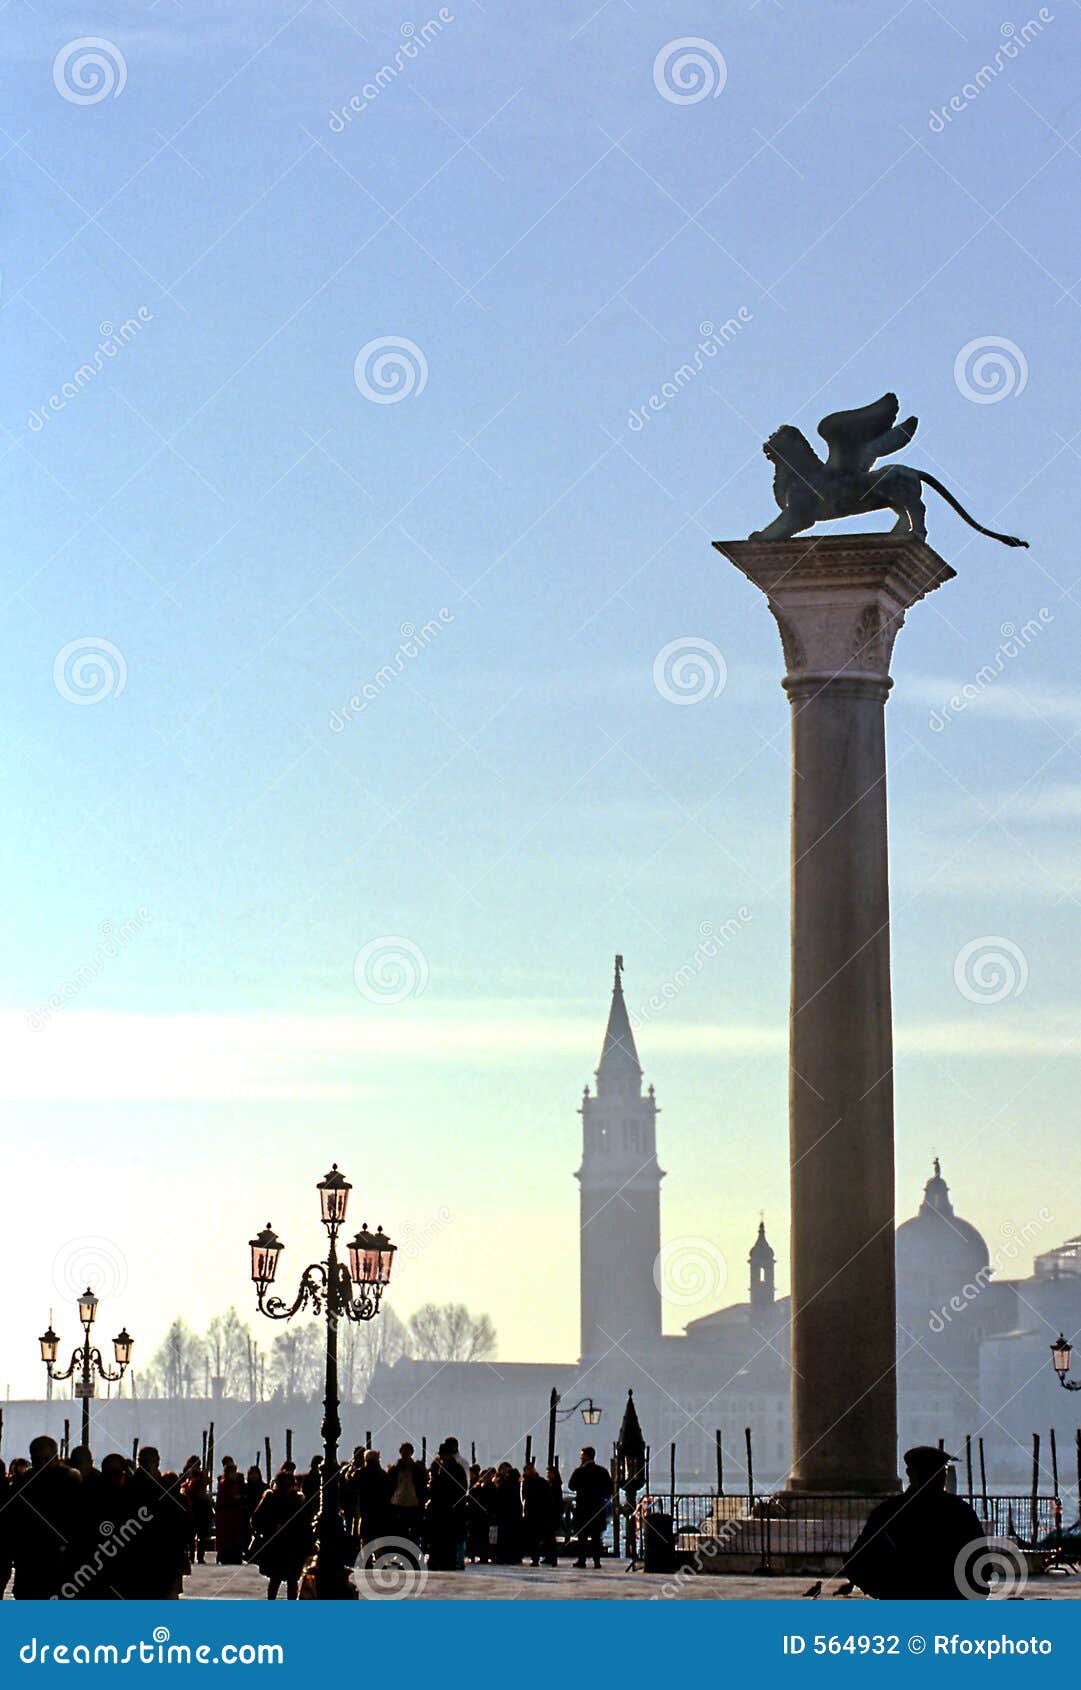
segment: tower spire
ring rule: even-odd
[[[622,1086],[633,1085],[637,1095],[640,1091],[642,1073],[622,989],[623,955],[617,953],[615,960],[612,999],[600,1060],[596,1073],[598,1090],[611,1084]]]
[[[661,1337],[661,1295],[655,1272],[660,1250],[660,1185],[663,1175],[656,1158],[656,1102],[652,1088],[643,1096],[643,1078],[622,988],[623,956],[616,956],[608,1020],[592,1097],[587,1089],[581,1103],[583,1154],[577,1177],[580,1183],[581,1317],[581,1356],[595,1360],[610,1353],[614,1336],[635,1355],[655,1344]]]

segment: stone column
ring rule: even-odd
[[[717,548],[764,593],[781,633],[793,727],[791,974],[789,1092],[791,1187],[793,1458],[789,1487],[793,1492],[882,1492],[897,1488],[895,1330],[893,1101],[884,711],[893,643],[908,608],[955,574],[924,541],[890,535],[854,535],[774,541],[715,542]]]

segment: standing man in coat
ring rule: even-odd
[[[608,1506],[613,1492],[612,1480],[608,1471],[597,1463],[594,1446],[586,1446],[581,1449],[579,1465],[571,1475],[568,1484],[575,1497],[575,1526],[578,1542],[578,1558],[574,1564],[576,1568],[585,1568],[587,1555],[592,1557],[594,1568],[600,1568],[601,1540],[607,1521]]]
[[[427,1490],[427,1474],[423,1463],[414,1459],[414,1446],[408,1441],[400,1446],[399,1459],[387,1469],[388,1493],[391,1524],[394,1532],[419,1546],[421,1542],[423,1511]]]
[[[14,1598],[47,1600],[59,1596],[81,1537],[82,1521],[82,1482],[77,1471],[60,1461],[57,1440],[44,1435],[32,1439],[29,1449],[31,1467],[16,1479],[8,1506],[11,1552],[14,1565]]]

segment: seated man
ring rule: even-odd
[[[975,1510],[963,1499],[946,1491],[947,1468],[956,1458],[932,1446],[916,1446],[905,1453],[904,1460],[909,1482],[907,1490],[888,1498],[872,1511],[845,1563],[843,1575],[876,1599],[941,1600],[979,1599],[987,1596],[987,1588],[975,1569],[979,1546],[987,1539]]]

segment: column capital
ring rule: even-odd
[[[884,698],[890,685],[889,668],[894,641],[908,609],[957,573],[923,540],[890,534],[844,534],[779,540],[715,541],[714,546],[765,594],[780,631],[786,665],[785,688],[793,698],[808,689],[839,682],[854,693]]]

